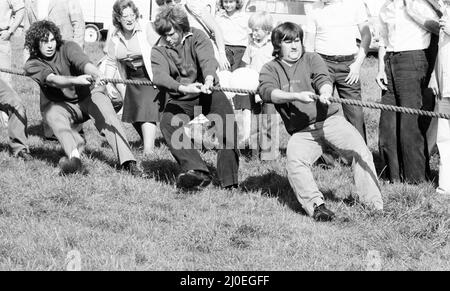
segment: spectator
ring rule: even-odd
[[[66,155],[60,160],[61,174],[71,174],[83,171],[81,156],[84,145],[84,141],[78,132],[73,129],[75,124],[92,119],[99,132],[104,135],[119,161],[122,169],[128,171],[134,175],[141,176],[142,174],[131,151],[121,123],[118,119],[110,100],[104,93],[105,89],[100,79],[102,77],[96,66],[92,64],[79,45],[71,41],[63,41],[59,29],[54,23],[47,21],[39,21],[32,24],[26,35],[25,44],[29,50],[31,56],[25,65],[25,71],[40,87],[43,94],[49,101],[43,109],[43,116],[61,144]],[[91,78],[96,79],[96,87],[91,90]]]
[[[216,20],[223,33],[227,58],[230,64],[232,72],[241,67],[245,67],[245,65],[242,61],[242,58],[249,43],[249,35],[250,33],[248,25],[249,16],[243,11],[243,0],[220,0],[220,6],[223,10],[218,13]]]
[[[17,28],[21,25],[24,17],[24,4],[23,0],[7,0],[3,1],[0,1],[0,68],[11,69],[11,44],[10,40],[12,35],[16,32]],[[6,126],[8,125],[8,114],[0,110],[0,123]],[[2,78],[7,84],[11,83],[11,76],[8,74],[0,73],[0,78]]]
[[[217,169],[220,185],[224,188],[235,188],[238,184],[239,155],[236,143],[236,124],[231,105],[224,93],[210,91],[211,85],[218,85],[217,71],[218,66],[211,43],[203,32],[195,28],[190,27],[188,17],[185,11],[180,6],[169,6],[162,9],[155,21],[155,29],[166,41],[167,45],[153,47],[152,54],[152,67],[154,75],[154,83],[170,95],[161,120],[161,130],[171,152],[184,172],[177,177],[177,187],[186,190],[193,190],[205,187],[211,183],[210,172],[190,139],[186,138],[183,127],[197,115],[201,113],[207,116],[216,123],[216,131],[221,147],[218,152]],[[194,107],[200,108],[199,112],[194,112]],[[181,132],[181,137],[175,135]]]
[[[126,79],[148,81],[152,79],[153,74],[151,68],[151,47],[158,41],[159,37],[150,23],[145,23],[138,21],[139,17],[139,10],[133,1],[129,0],[117,0],[113,7],[113,21],[115,28],[112,33],[108,47],[108,57],[106,63],[106,78],[113,78],[117,68],[119,68],[121,78]],[[143,140],[144,148],[144,155],[151,155],[154,149],[157,127],[160,117],[159,108],[163,106],[164,100],[159,100],[159,91],[153,87],[147,86],[128,85],[125,92],[121,93],[125,96],[122,119],[125,122],[132,123],[135,128]]]
[[[305,40],[309,51],[315,51],[323,58],[328,67],[329,73],[333,83],[340,97],[346,99],[361,100],[361,84],[360,80],[361,68],[367,54],[371,41],[371,33],[369,27],[368,18],[364,4],[361,0],[321,0],[314,3],[311,13],[308,18],[310,20],[307,25]],[[362,107],[343,105],[344,114],[346,118],[361,134],[366,141],[366,133],[364,119],[364,115]],[[357,45],[355,31],[359,30],[361,37],[361,43],[359,49]]]
[[[264,66],[260,75],[260,92],[262,99],[266,102],[274,103],[284,122],[287,130],[291,137],[288,144],[287,153],[287,168],[289,181],[299,201],[309,216],[318,221],[331,221],[336,215],[324,205],[324,197],[314,180],[311,170],[311,165],[320,157],[325,146],[330,146],[343,155],[353,161],[354,176],[357,192],[361,201],[378,212],[383,210],[383,203],[378,183],[377,176],[371,153],[358,131],[340,115],[340,107],[329,102],[333,89],[326,64],[318,54],[305,52],[302,42],[303,36],[303,30],[296,24],[288,22],[276,27],[272,34],[272,42],[275,59]],[[315,102],[312,97],[316,94],[320,95],[320,101]]]
[[[11,37],[17,29],[22,22],[24,18],[24,4],[23,0],[5,0],[0,2],[0,67],[2,68],[11,69],[11,45],[10,41]],[[7,83],[11,83],[11,77],[7,74],[0,73],[0,77]]]
[[[407,0],[388,0],[382,7],[380,13],[380,22],[381,36],[379,54],[379,72],[377,78],[377,82],[384,91],[381,102],[386,105],[392,105],[420,109],[426,101],[423,92],[428,86],[428,69],[429,65],[426,52],[430,45],[431,34],[415,21],[414,17],[424,19],[427,14],[436,19],[436,14],[423,1]],[[427,146],[425,118],[412,115],[382,111],[380,119],[379,141],[380,153],[382,161],[386,166],[383,175],[392,182],[398,182],[419,183],[424,182],[428,179],[430,170],[429,165],[429,155]],[[417,10],[413,18],[410,14]]]
[[[259,73],[264,65],[273,59],[273,46],[270,39],[273,28],[273,17],[267,12],[257,12],[250,17],[248,25],[252,32],[251,37],[251,41],[244,54],[243,61],[249,68],[254,70]],[[262,104],[257,109],[261,114],[261,118],[258,118],[257,135],[258,133],[258,156],[263,161],[273,161],[279,158],[279,136],[278,132],[279,116],[273,104],[269,103],[263,103],[259,95],[257,95],[255,100],[251,103]]]

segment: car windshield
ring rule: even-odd
[[[301,15],[305,15],[305,11],[304,2],[300,1],[290,0],[251,0],[247,2],[245,9],[246,12],[267,11],[278,14],[288,14]]]

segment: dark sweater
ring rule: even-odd
[[[79,45],[71,41],[65,41],[57,51],[53,57],[49,59],[34,57],[30,58],[25,64],[24,68],[26,75],[30,77],[37,82],[46,98],[54,102],[62,102],[77,103],[82,100],[91,96],[90,86],[80,86],[69,88],[61,89],[49,86],[46,81],[48,76],[52,74],[64,76],[78,76],[83,75],[86,64],[90,63],[89,57],[85,54]]]
[[[274,60],[266,64],[263,68],[260,74],[260,81],[259,92],[262,98],[265,102],[272,103],[272,92],[277,89],[288,92],[306,92],[304,91],[314,92],[319,95],[320,93],[320,88],[326,84],[332,85],[327,66],[319,55],[315,53],[306,53],[291,67],[278,60]],[[302,130],[315,123],[324,121],[327,118],[339,112],[340,106],[336,104],[328,106],[318,101],[310,104],[306,104],[299,102],[292,102],[284,104],[277,104],[275,105],[283,120],[287,130],[291,135]]]
[[[152,60],[153,82],[162,90],[167,91],[172,99],[181,99],[185,96],[178,92],[179,85],[187,85],[198,82],[205,83],[205,78],[209,75],[214,76],[216,86],[218,83],[218,78],[216,72],[218,68],[218,63],[215,58],[212,43],[205,33],[195,28],[191,28],[191,32],[181,44],[175,48],[171,48],[167,46],[155,46],[152,50]]]

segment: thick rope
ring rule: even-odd
[[[367,102],[356,100],[336,98],[333,97],[329,99],[331,103],[336,103],[367,108],[400,113],[414,115],[445,119],[450,120],[450,114],[439,113],[435,112],[421,110],[409,108],[395,106],[389,105],[384,105],[379,103]],[[139,86],[154,86],[154,83],[150,81],[128,80],[106,78],[100,80],[102,81],[114,84],[136,85]],[[233,88],[215,87],[211,87],[212,91],[228,92],[233,93],[246,95],[247,94],[254,95],[258,92],[254,90],[237,89]],[[0,72],[21,76],[25,76],[25,73],[22,71],[14,70],[10,69],[0,68]],[[319,96],[314,96],[312,99],[319,100]]]

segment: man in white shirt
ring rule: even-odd
[[[328,67],[331,78],[340,97],[344,99],[350,99],[361,100],[361,90],[360,75],[361,67],[366,57],[371,41],[371,36],[366,8],[361,0],[321,0],[312,5],[311,13],[308,14],[308,21],[305,33],[305,42],[307,45],[307,50],[319,53],[326,63]],[[345,117],[361,134],[366,139],[364,116],[362,107],[350,106],[344,105],[343,108]],[[358,29],[361,36],[361,43],[359,49],[356,40]]]
[[[425,101],[423,93],[428,86],[429,61],[427,57],[427,51],[430,46],[431,33],[419,24],[427,17],[437,18],[435,12],[423,0],[387,0],[380,12],[380,22],[381,36],[379,54],[379,72],[377,78],[377,82],[384,91],[382,98],[382,104],[393,105],[418,109],[422,108]],[[381,158],[386,167],[382,174],[392,182],[406,182],[415,184],[427,181],[429,173],[429,157],[426,136],[426,123],[423,117],[412,115],[382,111],[380,119],[379,144]]]

